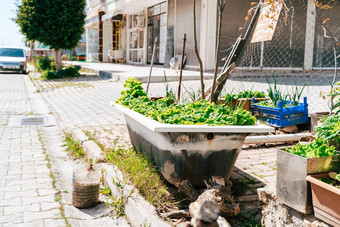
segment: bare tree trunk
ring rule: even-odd
[[[332,90],[333,89],[335,84],[337,80],[337,74],[338,68],[337,64],[338,64],[337,58],[338,58],[336,50],[336,46],[337,44],[335,40],[333,40],[333,50],[334,56],[335,66],[335,70],[333,80],[331,86]],[[331,96],[331,112],[332,114],[334,103],[334,96]]]
[[[179,83],[178,87],[177,102],[178,104],[180,101],[181,92],[182,80],[182,74],[184,66],[184,57],[185,51],[186,39],[187,41],[186,36],[186,32],[183,37],[183,43],[181,57],[181,63],[180,70]]]
[[[217,44],[215,62],[215,67],[213,79],[213,83],[210,97],[210,101],[211,103],[214,102],[214,95],[216,87],[216,83],[218,70],[219,60],[219,55],[221,36],[221,31],[222,25],[223,13],[226,2],[226,0],[225,0],[222,2],[219,1],[221,0],[217,0],[218,2],[218,25],[217,40]]]
[[[205,89],[203,73],[203,66],[202,61],[199,54],[197,42],[197,38],[196,19],[196,0],[193,0],[193,6],[194,24],[194,44],[196,56],[199,63],[200,76],[201,88],[201,96],[202,100],[205,99]]]
[[[61,49],[55,50],[57,49],[54,49],[54,53],[55,57],[54,61],[56,70],[60,70],[61,68],[61,54],[62,50]]]

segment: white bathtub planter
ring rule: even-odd
[[[130,137],[132,144],[136,149],[149,157],[160,170],[165,179],[170,183],[174,185],[183,181],[188,180],[195,187],[200,187],[205,186],[204,180],[208,180],[213,176],[220,176],[228,180],[237,158],[240,152],[246,136],[251,133],[260,133],[275,132],[272,127],[260,124],[251,126],[216,126],[194,125],[174,125],[161,123],[146,117],[130,109],[118,104],[112,103],[112,105],[124,114]]]

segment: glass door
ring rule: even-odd
[[[142,64],[144,60],[144,24],[145,20],[144,13],[141,13],[137,15],[129,15],[128,18],[128,56],[127,61],[131,63],[137,63]]]
[[[156,49],[155,53],[154,62],[156,64],[164,64],[165,52],[166,30],[166,2],[164,2],[157,5],[153,6],[148,9],[148,44],[147,50],[148,52],[147,57],[148,55],[148,62],[150,65],[152,58],[153,50],[155,38],[158,37],[158,41],[156,45]]]

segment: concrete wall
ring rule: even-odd
[[[89,0],[88,5],[89,8],[94,8],[99,5],[101,4],[101,0]]]
[[[104,62],[108,62],[108,52],[111,48],[112,50],[112,22],[110,21],[105,21],[103,24],[103,60]]]
[[[208,70],[212,71],[215,67],[216,44],[217,22],[216,20],[217,16],[217,1],[205,0],[201,0],[201,28],[200,39],[201,43],[200,44],[200,54],[203,64],[203,68],[206,72]]]
[[[187,57],[187,66],[198,66],[198,64],[194,50],[194,45],[193,22],[193,0],[169,0],[168,17],[168,27],[174,25],[174,54],[180,54],[182,49],[183,37],[184,33],[188,34],[187,35],[186,50],[185,52]],[[200,33],[201,11],[201,0],[197,0],[196,5],[197,29],[198,49],[200,45]]]

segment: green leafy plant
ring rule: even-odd
[[[100,188],[100,193],[106,195],[110,195],[111,194],[111,190],[110,187],[106,186],[108,187],[102,188]]]
[[[299,105],[299,101],[305,88],[307,84],[305,83],[301,89],[300,90],[298,86],[297,85],[295,80],[295,87],[292,88],[292,93],[287,95],[289,96],[288,97],[291,104],[295,106],[298,105]]]
[[[331,141],[336,140],[339,145],[340,143],[340,115],[330,115],[332,116],[327,116],[323,119],[323,123],[322,126],[319,126],[315,128],[315,130],[317,134],[317,136],[323,138],[324,140]]]
[[[278,88],[277,83],[277,78],[275,74],[273,74],[273,86],[271,85],[271,81],[269,77],[266,76],[266,80],[269,87],[267,90],[268,94],[268,97],[271,99],[268,101],[263,101],[256,104],[258,105],[277,108],[278,106],[278,102],[281,101],[283,102],[283,107],[295,106],[300,105],[299,101],[305,88],[307,84],[304,84],[302,88],[300,90],[295,81],[295,86],[292,87],[292,91],[291,94],[283,92],[283,91]]]
[[[169,87],[169,83],[168,83],[165,71],[164,72],[164,81],[166,89],[166,97],[171,99],[175,104],[176,102],[176,95],[175,91],[171,88]]]
[[[277,79],[275,74],[273,74],[273,79],[274,83],[272,88],[270,78],[266,76],[266,80],[269,87],[267,90],[268,92],[268,96],[270,99],[272,103],[276,108],[278,104],[278,101],[282,101],[287,99],[287,95],[286,95],[278,88],[277,83]]]
[[[141,82],[134,78],[130,78],[125,82],[124,86],[126,90],[122,91],[122,96],[116,102],[161,123],[189,125],[209,125],[213,126],[222,125],[254,125],[256,122],[256,118],[252,116],[249,112],[241,108],[236,108],[234,111],[232,108],[225,105],[216,105],[205,100],[202,100],[190,103],[180,104],[173,104],[171,99],[169,98],[160,99],[155,101],[148,98],[143,89]]]
[[[105,203],[107,207],[111,207],[113,208],[115,212],[115,216],[118,217],[124,216],[125,214],[124,198],[125,197],[121,196],[118,198],[117,199],[112,196],[109,196],[110,201],[111,202],[107,201]]]
[[[333,101],[332,111],[335,111],[335,114],[340,114],[340,83],[337,83],[333,86],[332,87],[331,92],[327,95],[330,96]]]
[[[265,97],[265,93],[263,92],[257,91],[245,90],[245,91],[237,93],[238,94],[228,93],[226,94],[224,98],[225,98],[226,102],[232,102],[232,100],[235,100],[241,98],[263,98]]]
[[[314,141],[308,144],[303,145],[299,143],[292,147],[286,149],[287,152],[303,157],[308,158],[314,158],[328,156],[339,154],[335,151],[334,145],[329,147],[327,144],[327,141],[321,138],[316,138]]]

